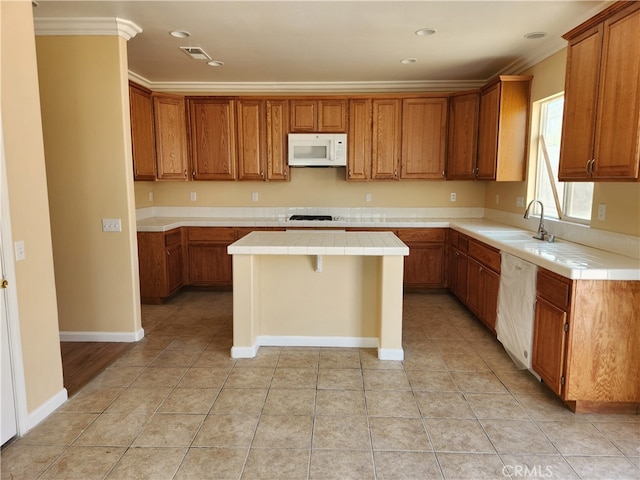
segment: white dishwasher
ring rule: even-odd
[[[537,271],[537,266],[505,252],[501,252],[501,266],[496,327],[497,337],[518,368],[532,370],[532,350]]]

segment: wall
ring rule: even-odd
[[[123,339],[109,334],[122,334],[124,339],[131,341],[141,335],[135,218],[128,98],[126,41],[121,36],[38,36],[36,40],[47,172],[60,326],[61,332],[92,332],[98,336],[84,339],[109,340]],[[109,233],[102,232],[101,218],[121,218],[123,232]]]
[[[42,136],[31,1],[2,1],[0,5],[1,16],[0,94],[6,161],[8,192],[13,240],[25,242],[25,260],[15,263],[16,286],[26,394],[26,411],[31,414],[56,398],[66,399],[63,386],[51,236],[44,153]],[[49,411],[57,406],[50,405]]]
[[[595,182],[591,221],[591,228],[631,235],[640,236],[640,183],[628,182]],[[532,86],[532,103],[560,92],[564,91],[564,81],[567,51],[564,49],[522,73],[534,75]],[[509,182],[501,183],[493,182],[487,184],[485,203],[484,207],[506,212],[524,214],[524,208],[516,206],[516,197],[523,196],[529,201],[533,198],[533,185],[528,185],[528,182]],[[538,136],[532,135],[530,146],[530,158],[528,168],[530,179],[536,162]],[[597,221],[597,208],[600,203],[607,205],[605,221]],[[537,125],[535,111],[533,125]],[[499,204],[494,200],[499,194]]]

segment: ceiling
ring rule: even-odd
[[[516,74],[559,50],[567,44],[560,36],[604,8],[610,2],[596,1],[342,1],[334,0],[312,1],[71,1],[39,0],[33,10],[38,33],[38,20],[49,17],[115,17],[135,23],[143,30],[127,42],[130,76],[154,89],[214,91],[219,90],[287,91],[300,90],[314,91],[455,90],[479,85],[496,74]],[[213,59],[225,63],[219,67],[208,66],[207,60],[193,60],[178,47],[201,47]],[[545,31],[548,36],[535,40],[525,39],[524,34]],[[437,29],[434,35],[420,36],[414,33],[422,27]],[[190,38],[175,38],[168,33],[174,30],[187,30]],[[403,64],[401,59],[416,58],[415,63]]]

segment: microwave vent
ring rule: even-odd
[[[211,58],[202,48],[198,47],[181,47],[179,48],[192,58],[198,60],[211,60]]]

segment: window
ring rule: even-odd
[[[593,182],[558,182],[558,175],[564,96],[562,94],[540,101],[540,115],[538,152],[535,191],[535,198],[539,199],[545,206],[545,216],[581,223],[590,223],[593,192]],[[548,154],[548,163],[544,153],[544,145]],[[560,206],[559,213],[556,205]]]

